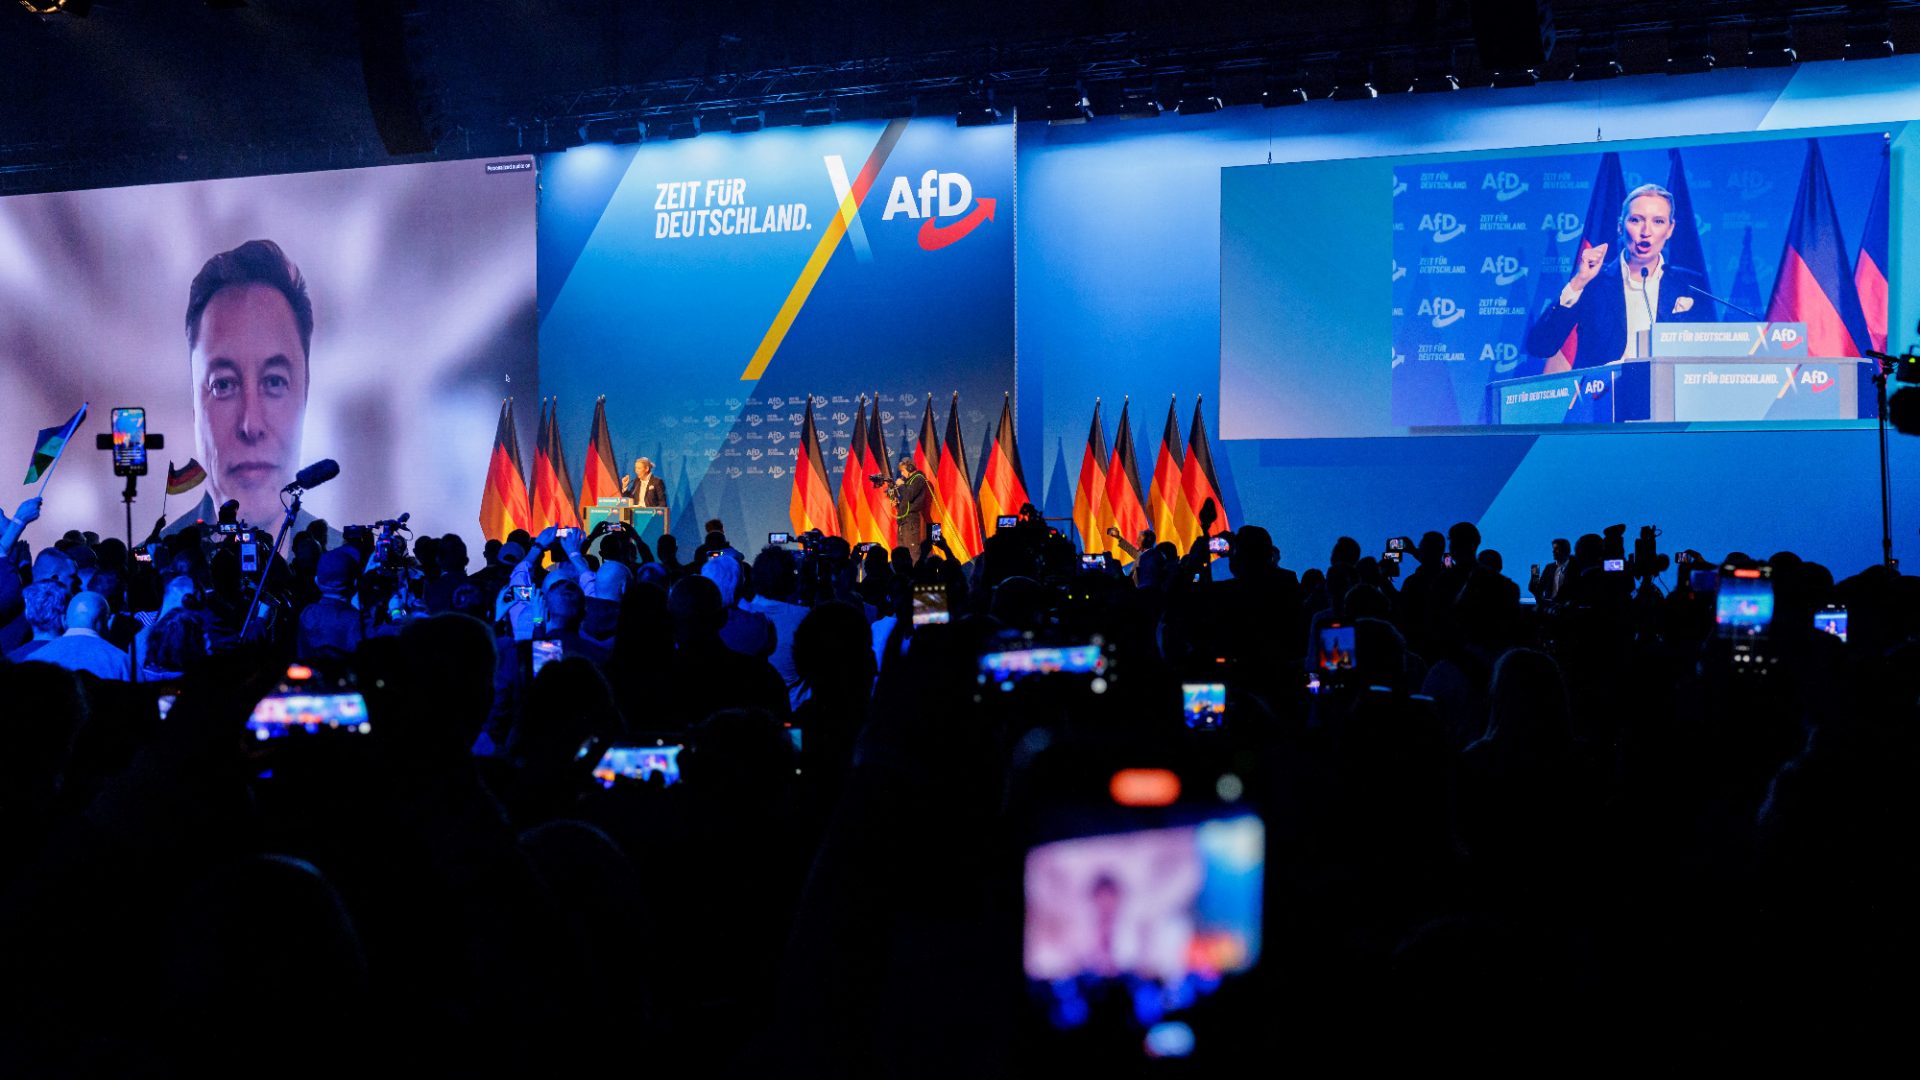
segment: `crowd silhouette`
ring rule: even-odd
[[[1072,542],[1030,517],[962,567],[942,547],[857,553],[833,536],[742,554],[715,521],[689,561],[616,532],[516,534],[473,558],[458,538],[307,529],[268,569],[267,610],[246,628],[252,585],[234,541],[195,527],[138,547],[77,533],[29,547],[36,502],[3,524],[11,561],[0,577],[0,1071],[10,1075],[185,1075],[237,1070],[337,1072],[374,1059],[448,1075],[623,1067],[660,1075],[999,1076],[1105,1068],[1214,1074],[1239,1061],[1320,1066],[1496,1058],[1567,1063],[1670,1050],[1687,1055],[1851,1054],[1898,1043],[1911,1006],[1912,912],[1920,584],[1879,565],[1844,579],[1789,553],[1728,555],[1705,566],[1767,567],[1775,601],[1762,664],[1733,664],[1709,587],[1646,563],[1610,570],[1617,530],[1556,542],[1523,586],[1466,522],[1408,543],[1403,563],[1367,556],[1352,538],[1297,574],[1262,527],[1239,528],[1224,559],[1146,540],[1131,567],[1086,571]],[[1116,1008],[1059,1031],[1022,979],[1022,854],[1038,822],[1122,765],[1234,780],[1183,795],[1259,815],[1266,840],[1258,961],[1189,1009],[1194,1039],[1169,1061],[1143,1051],[1151,1018]],[[372,731],[258,740],[247,719],[297,663],[364,696]],[[1008,643],[1099,643],[1110,664],[1099,679],[1038,679],[1010,693],[980,682],[978,657]],[[676,777],[595,778],[605,747],[682,745]],[[1183,722],[1182,683],[1225,683],[1222,722],[1195,730]],[[1314,672],[1316,632],[1352,627],[1351,670]],[[915,586],[944,588],[952,622],[913,625]],[[1845,606],[1847,639],[1814,629],[1815,611]]]

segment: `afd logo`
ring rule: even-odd
[[[1780,326],[1776,325],[1767,334],[1767,339],[1770,344],[1779,346],[1783,349],[1791,349],[1800,341],[1801,335],[1799,329],[1789,326]]]
[[[1701,236],[1711,231],[1712,226],[1704,216],[1697,212],[1694,214],[1695,232],[1696,236]]]
[[[1401,280],[1407,275],[1407,268],[1398,263],[1396,258],[1392,262],[1392,276],[1391,280],[1396,282]]]
[[[1607,380],[1596,378],[1588,380],[1581,384],[1580,389],[1582,394],[1589,399],[1596,399],[1604,395],[1607,391]]]
[[[1819,370],[1804,370],[1799,373],[1798,383],[1814,393],[1821,393],[1833,388],[1838,382],[1830,372]],[[1791,380],[1791,369],[1789,371]]]
[[[922,223],[918,233],[918,243],[923,250],[932,251],[947,247],[963,239],[986,221],[994,220],[997,200],[989,198],[974,199],[971,181],[963,174],[929,169],[922,174],[916,186],[907,176],[894,177],[882,216],[884,222],[901,215]]]
[[[1766,172],[1756,169],[1735,170],[1729,174],[1725,186],[1739,192],[1743,200],[1750,201],[1762,197],[1770,192],[1774,186],[1774,181]]]
[[[1482,185],[1482,191],[1493,190],[1497,202],[1506,202],[1525,194],[1529,189],[1529,184],[1523,181],[1517,173],[1506,171],[1485,173]]]
[[[1418,227],[1420,231],[1432,233],[1434,242],[1443,243],[1451,240],[1465,233],[1466,226],[1449,212],[1422,214]]]
[[[1396,198],[1405,192],[1408,188],[1407,183],[1396,174],[1392,178],[1392,196]]]
[[[1493,275],[1497,284],[1501,286],[1511,285],[1528,274],[1528,268],[1520,265],[1519,259],[1515,256],[1490,256],[1483,259],[1481,273]]]
[[[1557,241],[1564,243],[1573,241],[1583,235],[1583,223],[1580,215],[1569,211],[1545,214],[1540,227],[1542,231],[1554,230]]]
[[[1431,318],[1431,325],[1435,328],[1443,328],[1451,325],[1465,316],[1466,311],[1450,298],[1444,297],[1436,297],[1429,300],[1422,300],[1418,308],[1417,315]]]
[[[1516,344],[1503,342],[1484,344],[1478,356],[1479,361],[1492,363],[1496,372],[1509,372],[1519,365],[1520,349]]]

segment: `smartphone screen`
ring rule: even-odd
[[[258,572],[258,543],[248,540],[241,543],[240,548],[242,573],[251,575]]]
[[[1109,568],[1109,556],[1103,552],[1096,552],[1092,553],[1083,553],[1079,559],[1083,570],[1098,571],[1103,571]]]
[[[111,416],[112,438],[112,459],[116,475],[136,474],[143,475],[148,471],[146,440],[146,418],[144,408],[119,407],[112,410]]]
[[[1069,646],[1047,646],[991,652],[982,656],[979,665],[979,682],[998,686],[1002,691],[1011,691],[1018,683],[1030,679],[1050,675],[1092,675],[1098,678],[1107,671],[1107,659],[1101,646],[1096,644]]]
[[[1392,552],[1402,552],[1408,549],[1408,538],[1404,537],[1389,537],[1386,542],[1386,550]]]
[[[1316,666],[1321,671],[1333,671],[1352,670],[1356,665],[1356,632],[1354,627],[1334,624],[1321,627],[1317,632],[1316,649]]]
[[[1606,572],[1624,572],[1625,566],[1625,559],[1607,559],[1603,561],[1603,570]]]
[[[1136,1029],[1129,1041],[1156,1056],[1155,1033],[1182,1034],[1185,1051],[1206,1034],[1205,1000],[1235,976],[1252,970],[1261,960],[1265,847],[1264,822],[1256,814],[1221,806],[1151,819],[1097,818],[1087,824],[1107,830],[1032,843],[1025,852],[1022,964],[1031,1002],[1050,1028],[1063,1031],[1090,1027],[1099,1007],[1111,1002],[1130,1014]],[[1194,1019],[1194,1028],[1178,1020],[1182,1015]]]
[[[1217,683],[1182,683],[1183,715],[1187,727],[1191,729],[1213,729],[1221,726],[1226,709],[1226,684]]]
[[[996,529],[1004,529],[1016,527],[1019,523],[1019,519],[1017,515],[999,515],[996,520]]]
[[[1210,553],[1218,555],[1230,554],[1230,540],[1223,536],[1209,538],[1208,549]]]
[[[767,541],[770,546],[781,546],[791,543],[791,535],[786,532],[769,532]]]
[[[1723,568],[1716,599],[1716,630],[1719,637],[1738,642],[1754,641],[1766,636],[1773,615],[1774,599],[1769,567],[1757,569]]]
[[[1455,566],[1455,560],[1451,554],[1445,554],[1442,558],[1442,564],[1444,568],[1451,568]]]
[[[1829,606],[1814,613],[1813,620],[1816,631],[1831,634],[1843,642],[1847,641],[1848,621],[1848,610],[1843,606]]]
[[[521,602],[526,602],[531,600],[533,595],[533,587],[530,585],[516,585],[514,588],[514,600]]]
[[[621,779],[645,781],[658,772],[669,787],[679,782],[681,778],[678,758],[685,746],[668,744],[651,746],[614,746],[608,748],[594,767],[593,775],[605,788],[612,789]]]
[[[1382,560],[1386,562],[1397,564],[1401,563],[1404,552],[1399,550],[1390,550],[1383,553]]]
[[[532,672],[536,676],[547,663],[563,658],[564,653],[562,641],[550,639],[536,639],[531,642]]]
[[[263,741],[301,733],[310,734],[322,731],[342,731],[366,735],[372,731],[364,698],[358,692],[330,693],[291,692],[274,694],[262,699],[255,707],[247,723],[247,728],[257,740]]]
[[[943,531],[942,524],[938,522],[933,522],[930,528],[930,540],[938,541],[943,539]]]
[[[922,583],[914,586],[912,602],[912,625],[917,627],[932,624],[942,624],[950,622],[949,596],[945,585]]]

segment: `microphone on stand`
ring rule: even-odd
[[[297,490],[304,491],[320,485],[336,477],[340,471],[340,467],[334,459],[323,459],[299,471],[293,481],[283,488],[283,492],[290,493]]]
[[[1681,287],[1738,312],[1757,322],[1763,322],[1768,321],[1766,317],[1693,285],[1682,282]]]

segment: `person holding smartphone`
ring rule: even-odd
[[[1536,565],[1532,567],[1529,577],[1528,589],[1540,604],[1550,604],[1560,595],[1572,557],[1572,545],[1566,538],[1557,538],[1552,541],[1552,561],[1544,566]]]

